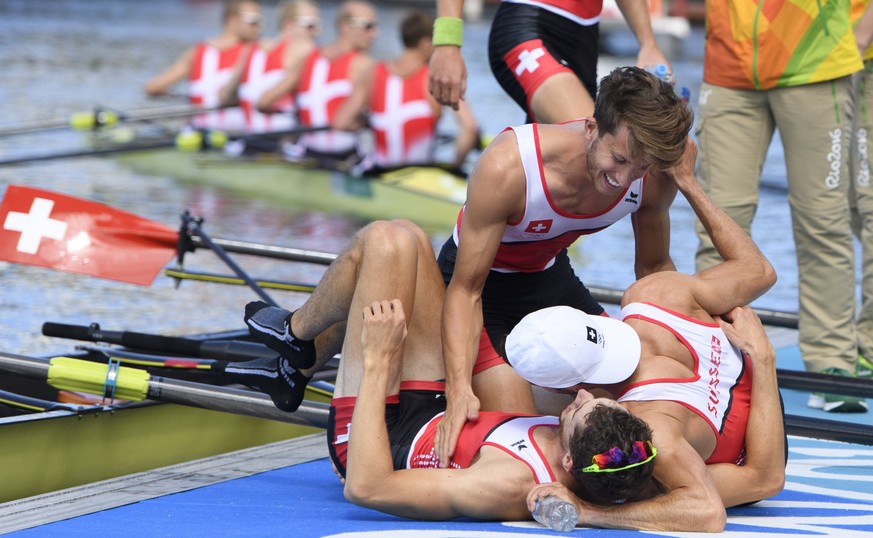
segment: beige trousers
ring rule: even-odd
[[[851,210],[853,231],[861,243],[862,251],[861,269],[862,297],[857,323],[859,347],[864,356],[873,360],[873,188],[869,158],[871,139],[873,132],[873,60],[867,60],[864,71],[858,73],[855,80],[858,93],[856,101],[855,127],[853,133],[852,148],[850,164],[850,194],[849,201]]]
[[[855,324],[855,273],[853,240],[850,221],[848,167],[853,100],[851,76],[832,81],[763,91],[727,89],[703,83],[700,98],[700,116],[697,133],[700,148],[699,175],[708,195],[748,232],[757,209],[760,175],[774,130],[778,128],[784,149],[788,183],[788,195],[798,267],[799,295],[799,345],[807,369],[816,372],[828,367],[840,367],[854,373],[858,345]],[[696,261],[698,270],[718,263],[720,258],[698,221],[697,234],[700,240]]]

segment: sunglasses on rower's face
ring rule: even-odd
[[[379,27],[379,23],[376,21],[363,18],[357,18],[351,17],[346,19],[346,22],[351,26],[355,28],[363,29],[369,31],[377,30]]]
[[[247,11],[242,11],[238,14],[241,21],[246,24],[253,25],[261,25],[263,22],[263,15],[259,13],[255,12]]]
[[[320,18],[312,16],[299,16],[295,18],[298,26],[310,30],[320,30],[322,25]]]

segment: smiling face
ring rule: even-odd
[[[614,133],[600,134],[593,122],[588,125],[587,135],[589,139],[586,153],[588,170],[597,193],[614,195],[624,190],[635,180],[643,176],[652,165],[640,157],[632,158],[630,132],[626,124],[621,124]]]

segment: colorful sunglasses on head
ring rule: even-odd
[[[634,442],[632,449],[632,453],[628,456],[620,447],[614,447],[602,453],[592,456],[592,465],[576,470],[585,473],[614,472],[621,471],[640,466],[649,462],[657,455],[657,451],[650,440],[645,442],[641,441]]]

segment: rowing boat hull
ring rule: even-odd
[[[66,411],[53,411],[0,419],[0,466],[3,470],[3,486],[0,490],[0,503],[106,479],[323,431],[317,428],[214,411],[181,405],[148,403],[93,413],[82,414]]]
[[[289,163],[273,158],[233,158],[218,154],[194,154],[180,152],[174,149],[160,149],[127,153],[116,157],[122,164],[144,175],[168,176],[183,182],[208,185],[227,190],[237,195],[265,200],[283,207],[344,213],[369,220],[404,218],[414,221],[430,232],[445,231],[454,225],[459,209],[466,197],[466,183],[464,179],[436,167],[409,167],[386,173],[376,178],[355,177],[341,172],[306,167]]]

